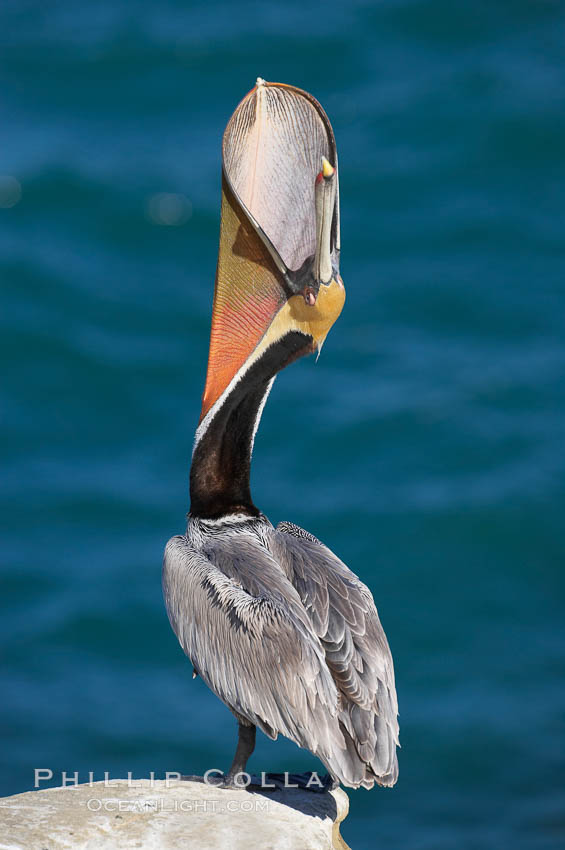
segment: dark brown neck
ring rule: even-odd
[[[237,383],[210,421],[195,448],[191,465],[190,480],[191,515],[204,518],[217,518],[227,514],[240,513],[256,516],[260,513],[253,503],[250,490],[250,470],[253,439],[261,407],[271,380],[281,368],[311,350],[312,338],[296,331],[287,334],[260,357]]]

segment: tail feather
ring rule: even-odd
[[[376,784],[387,787],[394,786],[398,777],[398,764],[396,748],[397,738],[396,730],[387,721],[385,713],[376,713],[374,709],[366,710],[357,705],[350,703],[340,711],[339,724],[345,744],[345,749],[334,750],[323,759],[333,776],[347,787],[357,788],[361,786],[370,789]]]

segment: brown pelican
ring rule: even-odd
[[[262,412],[276,373],[300,356],[319,351],[346,298],[338,266],[340,249],[337,156],[333,131],[324,110],[312,96],[297,88],[259,80],[231,116],[224,135],[220,238],[208,367],[200,421],[195,438],[190,477],[191,506],[185,535],[171,538],[164,556],[163,587],[170,622],[195,671],[234,714],[239,724],[238,746],[225,783],[230,784],[244,768],[254,747],[256,726],[274,740],[281,733],[319,757],[335,781],[351,787],[393,786],[397,778],[397,706],[392,657],[370,591],[346,565],[314,536],[288,521],[274,527],[252,502],[249,479],[253,443]]]

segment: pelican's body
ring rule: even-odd
[[[239,744],[227,781],[243,771],[254,744],[256,726],[274,739],[280,732],[319,757],[335,780],[352,787],[395,784],[397,776],[397,706],[392,658],[370,591],[323,543],[291,522],[274,526],[253,504],[249,487],[249,472],[254,438],[264,405],[276,373],[294,359],[320,347],[343,305],[344,289],[338,272],[339,234],[335,141],[327,117],[317,102],[301,90],[260,81],[235,111],[224,137],[224,187],[221,234],[208,373],[191,469],[191,508],[185,535],[171,538],[166,548],[163,571],[165,601],[172,626],[195,671],[239,719]]]

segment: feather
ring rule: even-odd
[[[190,517],[186,536],[173,537],[166,548],[163,570],[165,600],[171,624],[195,670],[235,715],[260,728],[272,739],[280,733],[319,756],[335,778],[352,787],[392,784],[397,773],[396,746],[398,741],[397,710],[392,658],[373,603],[370,607],[363,584],[329,549],[307,533],[285,524],[276,529],[263,517],[208,529],[205,522]],[[355,631],[341,614],[344,598],[354,614]],[[340,582],[343,593],[334,592]]]

